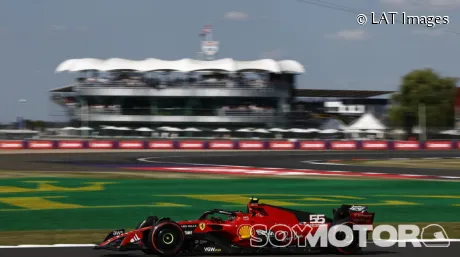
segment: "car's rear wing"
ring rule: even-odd
[[[375,213],[363,212],[365,213],[360,212],[356,212],[350,211],[350,221],[356,224],[371,225],[373,224],[374,220]]]
[[[374,221],[375,213],[368,212],[368,206],[356,205],[343,205],[339,208],[335,209],[333,209],[334,221],[338,222],[339,221],[343,222],[348,221],[358,224],[372,225]]]

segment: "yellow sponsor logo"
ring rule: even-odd
[[[249,225],[241,225],[238,229],[237,233],[238,235],[241,239],[249,239],[251,236],[251,226]]]
[[[200,223],[199,226],[200,229],[203,230],[205,229],[206,225],[205,223]]]

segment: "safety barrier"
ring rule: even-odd
[[[118,141],[106,140],[30,140],[26,141],[12,140],[7,141],[0,141],[0,150],[25,149],[149,149],[162,150],[172,149],[195,150],[203,149],[218,150],[231,150],[235,149],[240,150],[423,150],[460,150],[460,141],[427,141],[423,142],[415,141],[316,141],[300,140],[295,142],[275,140],[150,140],[146,141],[142,140],[122,140]]]

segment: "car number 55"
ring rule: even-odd
[[[321,224],[323,224],[325,222],[325,218],[324,215],[310,215],[310,223]]]

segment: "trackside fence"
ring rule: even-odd
[[[354,141],[310,141],[300,140],[295,142],[274,140],[145,140],[123,140],[117,141],[105,140],[9,140],[7,141],[0,141],[0,150],[27,149],[110,149],[139,149],[170,150],[174,149],[183,150],[202,150],[206,149],[213,150],[460,150],[460,141]]]

